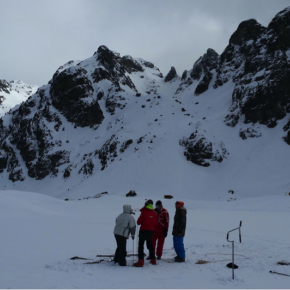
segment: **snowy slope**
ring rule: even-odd
[[[0,79],[0,102],[1,100],[0,107],[0,116],[2,116],[6,113],[12,108],[27,100],[28,97],[32,95],[37,91],[38,87],[39,86],[33,85],[29,85],[20,80],[15,80],[8,82],[4,79]]]
[[[171,229],[173,224],[174,202],[170,200],[163,200],[164,207],[169,211],[170,217],[169,234],[165,241],[163,259],[157,262],[157,266],[150,265],[146,260],[143,268],[130,267],[133,263],[133,258],[127,258],[128,266],[124,267],[105,262],[98,264],[85,265],[83,260],[70,260],[71,257],[78,256],[94,260],[98,254],[113,254],[116,247],[113,231],[116,216],[120,214],[123,204],[131,204],[136,211],[135,219],[139,216],[138,210],[144,203],[144,199],[137,197],[129,198],[113,195],[103,195],[99,198],[79,201],[63,201],[40,194],[15,191],[0,191],[0,219],[5,222],[0,223],[1,239],[0,288],[29,288],[33,289],[52,288],[122,288],[126,289],[155,288],[185,289],[189,288],[210,289],[251,289],[285,289],[289,288],[289,277],[269,273],[270,270],[290,275],[289,266],[276,265],[279,261],[290,262],[289,235],[289,219],[290,197],[249,198],[242,201],[223,202],[203,201],[188,199],[184,200],[188,213],[188,222],[184,241],[186,249],[186,263],[170,263],[175,255],[172,249]],[[226,240],[227,232],[239,226],[240,219],[243,223],[241,229],[242,243],[239,243],[238,231],[230,233],[230,240],[235,240],[235,262],[239,267],[235,272],[235,280],[232,279],[232,270],[225,266],[231,261],[232,245]],[[127,252],[133,253],[133,241],[129,239],[127,245]],[[206,264],[195,264],[199,259],[211,262]],[[156,194],[154,198],[154,202],[163,196]],[[137,247],[135,239],[134,252]]]

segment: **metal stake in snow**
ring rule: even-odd
[[[232,243],[232,279],[234,279],[234,241],[230,241],[228,240],[229,238],[229,233],[238,229],[239,231],[239,240],[241,244],[241,229],[240,229],[242,225],[242,221],[240,221],[240,225],[239,227],[232,230],[227,233],[227,241]]]

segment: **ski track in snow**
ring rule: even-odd
[[[239,288],[289,288],[289,277],[269,273],[270,270],[289,274],[289,266],[276,265],[278,261],[290,261],[289,232],[290,220],[289,222],[290,197],[273,196],[243,199],[235,202],[219,201],[199,201],[192,199],[183,199],[188,212],[187,217],[187,227],[184,242],[186,249],[186,263],[173,263],[174,252],[171,232],[173,223],[175,199],[168,201],[157,195],[153,200],[161,199],[170,216],[169,234],[165,241],[163,258],[154,267],[146,260],[143,268],[132,268],[133,257],[127,257],[127,267],[121,267],[117,264],[105,262],[98,264],[85,265],[86,260],[70,260],[71,257],[76,256],[97,260],[96,254],[113,254],[116,247],[113,231],[116,217],[121,213],[123,204],[131,204],[134,209],[141,208],[146,200],[142,197],[127,198],[113,194],[104,195],[96,199],[65,201],[37,193],[1,190],[0,195],[0,225],[1,239],[0,288],[129,288],[222,288],[226,289]],[[241,229],[243,243],[239,243],[238,231],[230,233],[229,239],[235,241],[235,262],[239,267],[235,272],[235,280],[232,279],[232,270],[225,266],[231,261],[232,245],[226,239],[227,232],[237,227],[241,219],[243,223]],[[133,242],[130,238],[127,243],[127,251],[133,253]],[[212,262],[205,264],[195,264],[200,259]],[[135,254],[137,251],[137,238],[134,242]],[[138,218],[139,214],[138,209],[134,218]],[[145,254],[149,251],[145,248]]]

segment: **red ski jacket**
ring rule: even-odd
[[[156,229],[158,220],[157,218],[157,214],[156,213],[153,209],[151,210],[145,207],[144,207],[140,210],[141,212],[136,224],[141,225],[140,230],[140,231],[145,230],[149,230],[153,231]]]
[[[161,231],[163,232],[164,229],[168,229],[169,225],[169,215],[167,211],[167,210],[162,207],[160,212],[158,213],[155,211],[157,215],[158,221],[157,228],[154,230],[158,232]]]

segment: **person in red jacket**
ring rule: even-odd
[[[151,264],[156,265],[156,262],[154,249],[151,242],[154,230],[156,229],[158,220],[157,219],[157,215],[155,211],[154,212],[153,201],[150,200],[146,201],[145,206],[141,209],[141,213],[137,221],[137,225],[141,225],[139,233],[138,256],[139,260],[138,262],[133,264],[133,266],[138,267],[143,267],[144,263],[144,244],[146,240],[147,249],[149,250],[151,259],[150,262]]]
[[[155,211],[157,215],[158,221],[157,227],[153,233],[152,241],[152,245],[155,251],[156,247],[156,243],[158,239],[158,241],[156,253],[158,261],[161,257],[163,252],[163,247],[165,239],[167,236],[169,224],[169,214],[165,208],[163,208],[162,203],[159,199],[156,203],[155,207]]]

